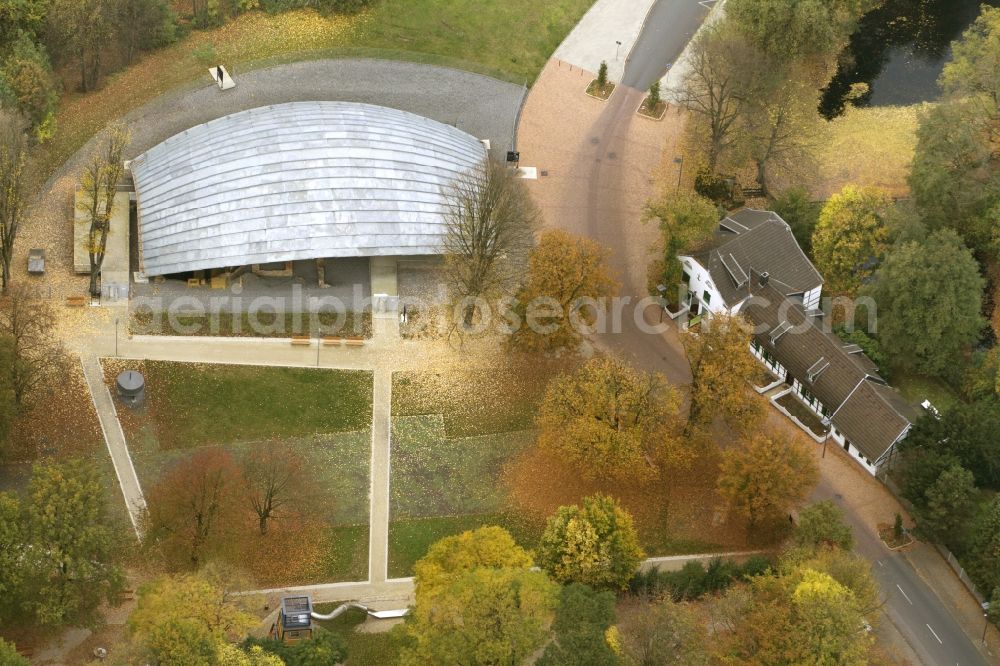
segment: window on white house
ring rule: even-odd
[[[702,295],[702,299],[705,304],[710,304],[711,298],[711,294],[706,290],[704,290]]]
[[[691,279],[691,277],[688,273],[687,271],[682,271],[682,282],[685,284],[689,284]]]

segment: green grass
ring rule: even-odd
[[[414,416],[393,418],[393,441],[391,473],[391,504],[393,515],[404,518],[462,514],[491,513],[504,507],[507,498],[501,480],[502,466],[533,443],[534,436],[531,430],[458,439],[444,438],[443,419],[439,416]]]
[[[195,364],[147,361],[145,367],[147,397],[155,406],[160,449],[190,448],[199,446],[300,437],[321,433],[364,431],[370,429],[372,397],[372,373],[365,371],[326,370],[299,368]]]
[[[259,312],[251,324],[249,313],[241,312],[238,317],[228,312],[221,312],[216,315],[173,315],[173,323],[162,313],[154,314],[148,311],[132,312],[129,321],[129,332],[133,334],[160,335],[249,337],[290,337],[294,335],[308,335],[312,337],[317,335],[317,327],[312,325],[310,313],[286,313],[279,315],[268,312]],[[371,312],[358,313],[350,312],[342,314],[343,320],[338,327],[337,313],[319,312],[318,317],[319,332],[323,335],[332,335],[344,337],[359,336],[370,338],[372,334]]]
[[[368,579],[369,541],[369,526],[365,525],[351,525],[331,527],[330,532],[332,544],[324,565],[324,570],[329,577],[324,577],[323,582],[346,581],[363,581]]]
[[[899,373],[892,373],[890,384],[897,388],[905,399],[918,406],[925,399],[929,400],[939,411],[944,412],[958,404],[961,400],[957,392],[943,382],[937,379]]]
[[[414,563],[425,555],[431,545],[442,538],[489,525],[497,525],[509,531],[517,542],[526,549],[535,549],[545,525],[539,521],[531,521],[510,513],[487,514],[448,516],[407,520],[395,520],[389,523],[389,577],[412,576]]]
[[[592,0],[448,0],[382,0],[375,5],[364,46],[439,55],[467,62],[478,63],[491,71],[500,72],[516,82],[532,83],[540,70],[562,40],[592,4]]]
[[[358,633],[354,629],[366,619],[366,613],[356,609],[350,609],[333,620],[323,621],[315,621],[317,625],[327,630],[340,634],[346,642],[348,656],[345,666],[380,666],[396,663],[400,649],[389,632],[375,633]],[[336,603],[317,604],[314,609],[319,613],[329,613],[341,604]]]

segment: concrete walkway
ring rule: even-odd
[[[141,539],[141,520],[146,508],[146,504],[117,414],[113,400],[104,381],[104,374],[99,359],[95,356],[88,356],[81,359],[87,383],[101,426],[131,521],[137,537]]]
[[[374,371],[373,390],[372,444],[370,476],[370,493],[371,497],[369,527],[370,538],[369,547],[369,581],[373,584],[383,583],[387,580],[388,564],[388,538],[390,511],[390,474],[392,374],[387,368],[379,367]]]
[[[555,51],[552,57],[589,72],[596,73],[602,61],[607,61],[609,77],[612,81],[621,81],[625,68],[626,59],[641,32],[643,24],[650,9],[657,0],[597,0],[591,8]]]

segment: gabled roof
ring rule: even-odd
[[[760,286],[760,274],[755,271],[750,277],[749,289],[753,294],[740,311],[753,323],[755,341],[770,353],[789,372],[789,380],[796,379],[827,408],[831,421],[865,457],[874,462],[899,438],[913,418],[912,410],[905,402],[874,370],[874,364],[862,353],[850,353],[838,336],[823,330],[817,325],[818,320],[807,315],[800,304],[788,298],[771,284]],[[775,330],[782,331],[780,336],[773,336]]]
[[[821,276],[800,248],[787,223],[774,212],[743,209],[730,214],[722,220],[712,246],[694,257],[708,270],[727,307],[733,307],[748,296],[746,276],[752,271],[769,273],[772,284],[786,296],[802,294],[823,284]]]

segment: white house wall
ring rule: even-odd
[[[714,314],[723,313],[730,313],[720,293],[714,284],[708,270],[692,257],[680,256],[683,270],[690,276],[688,287],[689,292],[693,292],[705,309]],[[704,293],[710,294],[709,303],[705,304]]]

